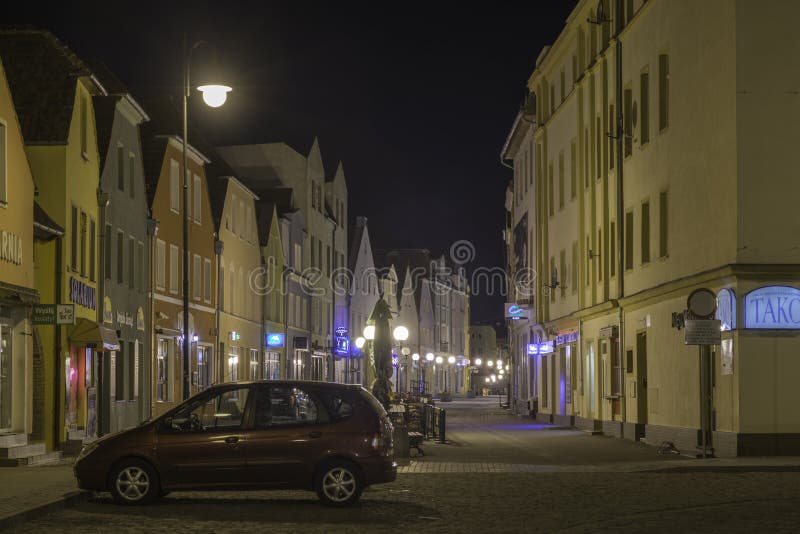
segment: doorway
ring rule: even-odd
[[[647,362],[647,345],[646,332],[639,332],[636,337],[637,379],[637,398],[638,422],[643,425],[647,424],[648,418]]]
[[[12,351],[10,329],[5,325],[0,325],[0,432],[10,431],[12,426]]]

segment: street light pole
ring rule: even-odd
[[[188,98],[190,94],[189,65],[191,51],[187,49],[186,35],[184,33],[183,46],[183,72],[182,117],[182,134],[183,194],[182,233],[183,255],[183,282],[182,286],[183,290],[182,300],[183,310],[182,355],[182,400],[188,399],[190,391],[189,320],[189,283],[188,279],[189,273],[188,264],[189,260],[188,215],[187,209],[188,203],[187,137],[188,133]],[[192,50],[199,44],[195,43]]]

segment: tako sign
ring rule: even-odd
[[[744,316],[745,328],[754,329],[800,329],[800,289],[786,286],[767,286],[752,291],[746,295],[744,300],[745,312]]]

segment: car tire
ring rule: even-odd
[[[112,472],[110,483],[111,493],[116,503],[126,505],[140,505],[152,503],[157,497],[161,495],[158,477],[153,467],[148,463],[138,459],[132,458],[124,460],[117,464]]]
[[[324,463],[317,471],[314,486],[318,496],[324,504],[336,507],[345,507],[352,506],[358,502],[364,489],[362,478],[358,469],[352,462],[341,460]]]

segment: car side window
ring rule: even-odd
[[[255,428],[265,428],[303,424],[314,424],[323,421],[317,401],[302,388],[289,386],[259,387],[255,405],[254,424]]]
[[[353,414],[353,406],[352,402],[341,395],[334,394],[327,396],[329,410],[332,418],[337,420],[341,419],[345,419],[349,417]]]
[[[171,430],[181,432],[194,432],[211,431],[242,427],[245,409],[250,388],[237,388],[223,391],[189,405],[175,413],[171,418]]]

